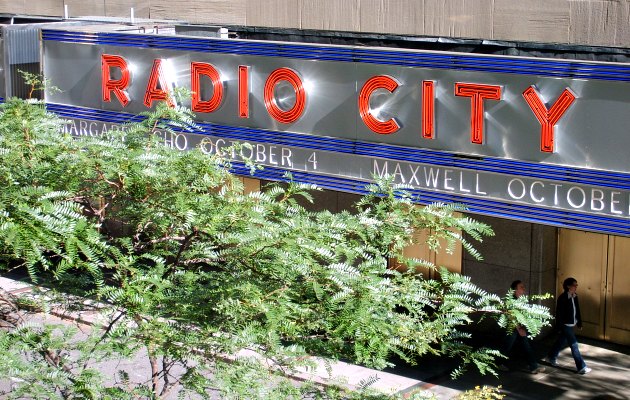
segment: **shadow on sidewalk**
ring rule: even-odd
[[[578,375],[568,347],[562,351],[559,358],[560,367],[554,367],[542,361],[555,340],[555,334],[552,333],[534,341],[534,349],[541,366],[545,367],[545,371],[538,374],[530,374],[522,349],[515,348],[510,358],[503,363],[510,369],[506,372],[498,372],[498,376],[481,375],[473,365],[460,377],[454,380],[449,375],[458,365],[456,360],[434,357],[423,358],[417,366],[411,366],[398,361],[397,365],[388,372],[424,381],[423,389],[431,390],[440,399],[448,399],[459,392],[472,389],[476,386],[486,385],[496,387],[501,386],[505,399],[528,400],[617,400],[630,399],[630,347],[579,337],[580,349],[592,372],[587,375]],[[498,348],[497,336],[481,336],[475,338],[475,345]]]

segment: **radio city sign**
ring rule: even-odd
[[[274,69],[264,80],[264,86],[261,94],[265,110],[276,121],[288,126],[303,117],[309,95],[299,72],[287,67]],[[222,73],[212,63],[195,61],[190,63],[190,80],[186,82],[192,93],[192,111],[199,113],[214,113],[224,101],[225,85],[221,77]],[[357,100],[358,113],[362,122],[377,135],[393,135],[401,129],[399,117],[379,118],[374,108],[370,106],[372,96],[379,90],[393,94],[401,85],[398,79],[387,74],[371,76],[361,85]],[[547,108],[533,84],[523,92],[523,98],[540,124],[540,151],[554,152],[554,128],[577,97],[566,87],[555,102]],[[483,145],[485,112],[483,104],[487,101],[501,102],[502,85],[456,82],[454,86],[454,96],[470,98],[470,142]],[[101,54],[101,92],[103,102],[112,102],[114,97],[124,108],[132,101],[128,93],[132,78],[128,60],[119,55]],[[173,97],[162,59],[154,59],[142,101],[150,109],[155,101],[164,101],[173,106]],[[421,93],[420,104],[415,105],[421,115],[420,133],[423,139],[433,139],[435,135],[435,86],[437,82],[433,80],[424,80],[416,86]],[[240,118],[249,118],[251,88],[249,84],[251,65],[238,65],[238,107],[235,111]],[[292,100],[290,106],[282,107],[277,88],[282,83],[288,84]],[[209,83],[211,94],[207,99],[202,99],[202,79]],[[118,78],[114,79],[112,70],[116,70]]]
[[[626,152],[630,145],[630,84],[624,81],[600,79],[572,79],[556,76],[552,72],[522,73],[516,68],[504,74],[500,64],[524,60],[507,57],[477,56],[479,65],[497,65],[496,72],[480,72],[453,67],[409,66],[379,60],[390,56],[386,49],[376,49],[372,59],[353,62],[329,61],[332,55],[356,48],[339,46],[301,46],[323,54],[320,59],[306,57],[295,50],[285,52],[283,57],[258,55],[260,42],[238,41],[234,43],[253,46],[250,52],[189,50],[184,46],[170,45],[166,48],[138,47],[110,44],[88,44],[44,41],[44,73],[62,92],[47,94],[46,100],[53,103],[76,105],[99,110],[138,113],[153,108],[158,101],[173,104],[172,92],[177,86],[189,89],[192,97],[187,104],[195,113],[198,120],[223,125],[302,134],[307,141],[312,136],[444,151],[474,157],[493,157],[609,171],[630,172]],[[425,53],[415,51],[398,51],[398,58],[417,57]],[[533,64],[552,61],[528,59]],[[210,49],[216,42],[206,39]]]

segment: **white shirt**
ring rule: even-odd
[[[565,326],[573,327],[574,326],[577,324],[576,317],[576,311],[575,302],[574,300],[577,295],[574,293],[568,293],[568,296],[571,300],[572,305],[573,309],[573,323],[569,324],[565,324]]]

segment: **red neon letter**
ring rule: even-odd
[[[271,116],[278,121],[285,124],[294,122],[299,119],[305,108],[306,100],[306,93],[299,75],[294,71],[288,68],[279,68],[272,72],[265,83],[264,90],[264,100],[266,108]],[[274,94],[275,85],[282,80],[289,82],[292,86],[296,97],[295,103],[291,109],[287,111],[282,110],[277,104]]]
[[[459,82],[455,84],[455,95],[463,97],[471,97],[471,143],[482,144],[483,142],[483,119],[484,110],[483,99],[500,100],[501,94],[501,88],[500,86],[469,83],[461,83]]]
[[[124,108],[130,101],[129,96],[125,90],[129,84],[130,80],[130,75],[126,61],[121,56],[102,54],[102,93],[103,101],[107,102],[111,102],[110,92],[113,91],[115,95],[123,106]],[[111,80],[110,70],[113,66],[121,70],[121,78],[117,80]]]
[[[388,90],[391,94],[399,86],[398,82],[393,78],[385,75],[379,75],[371,78],[365,83],[359,94],[358,105],[361,118],[368,128],[378,134],[392,134],[399,130],[400,126],[394,118],[384,121],[379,120],[371,114],[369,106],[370,98],[373,92],[378,89],[383,89]]]
[[[249,66],[240,65],[238,73],[239,78],[238,93],[238,110],[240,118],[249,118]]]
[[[192,111],[208,113],[215,111],[221,104],[223,97],[223,86],[218,72],[211,64],[196,62],[191,62],[191,71]],[[200,79],[200,75],[205,75],[211,79],[213,90],[213,96],[208,100],[204,101],[200,100],[201,96]]]
[[[433,139],[435,134],[434,121],[435,88],[434,90],[435,82],[433,81],[422,81],[422,108],[421,112],[422,124],[421,123],[422,131],[422,137],[428,139]]]
[[[541,152],[554,152],[554,127],[574,101],[576,97],[569,89],[565,89],[550,109],[547,109],[534,87],[531,86],[523,92],[523,96],[541,125]]]
[[[170,107],[174,107],[174,104],[169,93],[168,85],[161,65],[161,59],[155,59],[151,72],[145,93],[144,103],[148,108],[152,107],[153,101],[166,101]],[[158,90],[158,83],[159,82],[160,87]]]

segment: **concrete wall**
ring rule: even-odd
[[[630,0],[337,0],[198,0],[193,2],[182,0],[0,0],[0,13],[18,13],[57,16],[63,16],[64,5],[68,5],[71,18],[82,15],[129,16],[129,8],[133,6],[136,17],[183,20],[195,23],[243,25],[423,35],[508,40],[515,40],[626,47],[630,47]]]
[[[344,211],[355,212],[354,204],[361,199],[361,195],[330,190],[322,190],[320,191],[313,191],[309,192],[313,198],[313,202],[312,203],[306,200],[302,197],[297,198],[299,204],[303,206],[306,210],[317,212],[327,210],[336,213]],[[267,185],[276,184],[277,182],[262,180],[260,182],[260,187],[263,191]],[[279,184],[286,187],[286,184],[281,183]]]
[[[483,261],[478,261],[465,252],[463,258],[462,273],[471,277],[472,281],[488,291],[501,295],[506,293],[512,281],[521,280],[525,283],[529,294],[555,293],[555,289],[557,262],[557,228],[523,222],[501,219],[473,214],[472,218],[490,225],[496,233],[494,237],[485,238],[482,243],[474,243],[474,247],[483,255]],[[553,300],[544,303],[549,306],[554,304]]]

